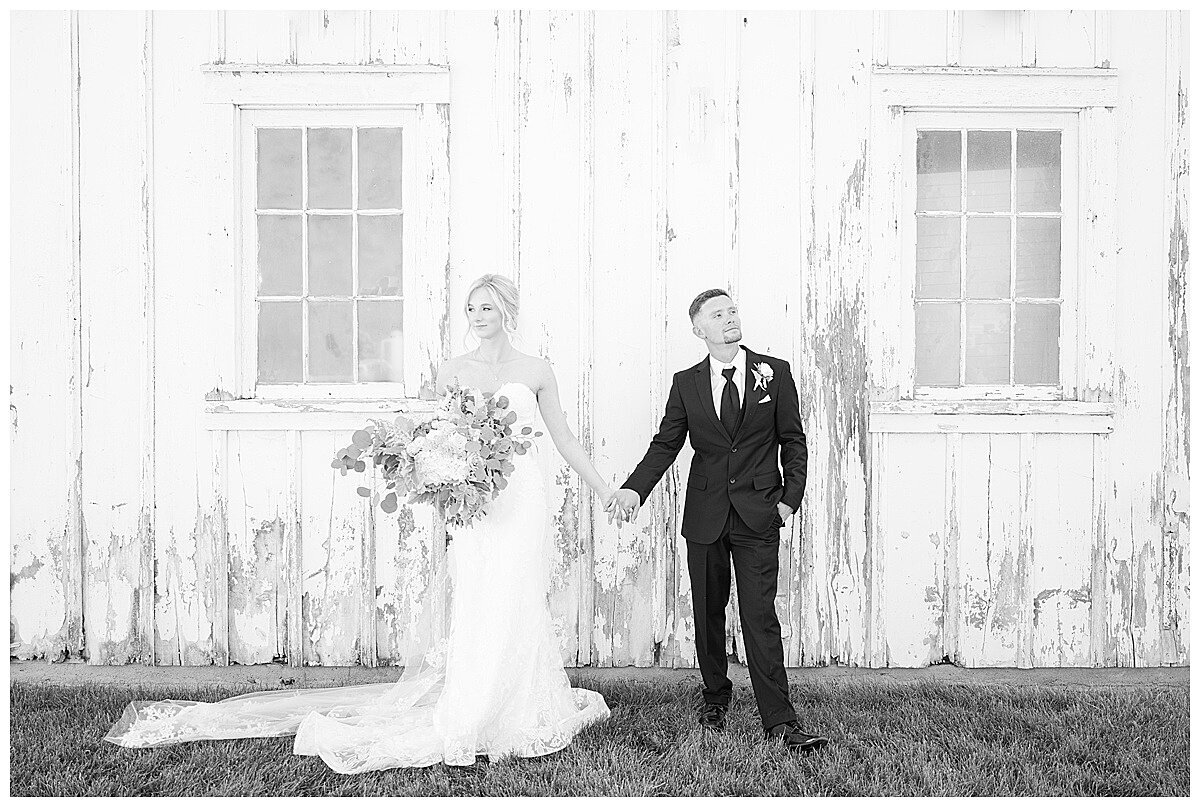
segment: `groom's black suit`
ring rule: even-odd
[[[674,460],[688,436],[695,452],[690,468],[681,530],[687,545],[696,629],[697,656],[705,685],[704,696],[707,703],[728,704],[732,689],[725,651],[725,609],[730,593],[730,555],[737,579],[739,606],[752,684],[764,728],[797,719],[787,694],[780,628],[774,605],[777,584],[779,528],[783,525],[776,506],[780,501],[797,512],[805,491],[807,451],[795,385],[788,362],[742,348],[746,353],[746,370],[741,392],[741,417],[732,434],[723,425],[713,402],[709,358],[674,375],[663,420],[645,456],[622,486],[637,493],[643,503]],[[756,388],[755,368],[766,363],[773,378]]]

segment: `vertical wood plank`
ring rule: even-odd
[[[815,59],[823,77],[814,86],[811,127],[813,152],[812,205],[803,215],[813,234],[805,256],[809,269],[803,280],[801,319],[805,320],[804,349],[795,356],[796,378],[809,438],[809,469],[804,528],[812,553],[803,564],[810,578],[801,581],[802,612],[813,614],[801,643],[804,663],[823,663],[834,659],[861,664],[866,652],[861,616],[866,607],[864,582],[867,414],[865,268],[869,260],[867,229],[867,145],[870,133],[870,13],[836,13],[816,14]]]
[[[888,575],[883,590],[887,666],[918,667],[941,661],[945,654],[942,643],[943,601],[943,578],[946,541],[946,475],[944,438],[922,434],[889,434],[886,455],[905,460],[892,462],[888,468],[885,486],[884,562]]]
[[[1025,615],[1025,597],[1030,588],[1028,555],[1022,543],[1021,480],[1021,437],[1012,435],[991,435],[991,448],[989,512],[990,532],[994,543],[989,562],[994,569],[992,573],[994,604],[992,610],[990,632],[991,649],[984,648],[986,661],[999,666],[1018,667],[1023,656],[1019,626]]]
[[[596,201],[595,143],[596,139],[596,12],[586,12],[580,17],[579,42],[581,63],[578,180],[580,204],[579,219],[578,260],[580,288],[577,300],[580,368],[577,390],[578,439],[595,461],[595,434],[592,405],[594,390],[593,364],[595,353],[595,336],[593,328],[593,301],[596,235],[595,207]],[[591,664],[603,661],[595,637],[596,630],[597,588],[594,575],[596,558],[593,500],[581,479],[577,483],[577,517],[584,573],[592,572],[581,583],[581,591],[578,656],[582,664]]]
[[[1190,656],[1190,381],[1187,284],[1189,267],[1188,234],[1190,188],[1189,139],[1190,130],[1189,101],[1190,84],[1188,12],[1171,12],[1166,15],[1166,196],[1164,225],[1167,254],[1167,273],[1163,315],[1165,323],[1162,366],[1165,403],[1162,514],[1162,664],[1187,664]]]
[[[78,657],[83,648],[82,599],[78,481],[80,434],[78,306],[77,67],[77,32],[74,12],[13,12],[11,19],[11,151],[12,213],[11,270],[10,447],[13,464],[10,479],[10,655],[25,659]]]
[[[239,664],[269,663],[284,655],[285,647],[280,604],[288,601],[286,565],[284,561],[284,540],[287,518],[287,448],[285,431],[216,432],[223,439],[228,433],[227,497],[228,549],[228,624],[230,661]]]
[[[1037,444],[1033,434],[1018,434],[1017,467],[1018,505],[1017,578],[1021,587],[1017,600],[1019,609],[1017,621],[1018,627],[1018,668],[1028,668],[1034,666],[1033,605],[1035,593],[1033,589],[1035,504],[1034,472]]]
[[[502,178],[502,164],[495,120],[497,99],[493,98],[494,84],[492,74],[497,46],[495,20],[492,13],[455,11],[450,13],[448,44],[450,61],[455,65],[454,94],[478,100],[474,103],[451,104],[449,110],[450,151],[454,155],[455,169],[450,178],[451,217],[450,236],[451,253],[454,257],[448,284],[447,320],[441,326],[452,355],[472,349],[477,345],[465,332],[463,316],[466,289],[472,280],[486,272],[503,272],[496,256],[508,254],[504,240],[511,232],[502,232],[500,214]]]
[[[1021,49],[1019,23],[1021,11],[1012,10],[972,10],[955,11],[959,21],[958,60],[952,63],[965,66],[1017,66],[1021,64]]]
[[[308,10],[292,12],[291,22],[295,47],[294,62],[302,64],[355,64],[367,61],[364,49],[365,39],[362,30],[367,12],[350,10]]]
[[[965,505],[959,493],[963,475],[963,435],[959,433],[945,435],[945,508],[946,539],[943,557],[942,587],[941,598],[943,610],[941,622],[943,657],[935,660],[956,659],[960,642],[961,580],[961,566],[962,560],[960,519]]]
[[[646,379],[650,375],[645,326],[649,322],[650,276],[645,267],[653,252],[653,216],[650,206],[648,139],[651,99],[648,73],[652,57],[650,15],[641,11],[627,14],[603,12],[595,16],[593,65],[595,110],[605,110],[594,118],[592,191],[594,195],[592,246],[592,287],[587,300],[592,309],[595,352],[592,358],[588,406],[594,430],[591,449],[595,465],[607,475],[644,451],[646,439],[629,428],[628,423],[648,423],[653,418],[645,395],[620,394],[620,404],[613,405],[619,390],[628,390],[629,379]],[[597,499],[591,505],[594,550],[595,600],[592,633],[594,663],[605,666],[648,666],[654,662],[654,629],[651,607],[653,580],[653,545],[647,517],[625,525],[608,524]]]
[[[952,12],[941,10],[928,10],[906,9],[902,11],[881,11],[877,13],[885,19],[884,28],[876,32],[887,38],[881,43],[887,58],[886,64],[898,66],[927,65],[931,66],[953,64],[947,52],[952,40],[949,30]]]
[[[292,38],[292,15],[296,13],[276,10],[257,11],[230,10],[225,12],[225,28],[224,33],[226,61],[236,64],[273,64],[296,63],[295,47]]]
[[[302,444],[301,431],[289,430],[286,434],[286,477],[287,489],[283,543],[286,583],[287,609],[284,624],[286,631],[286,653],[289,666],[302,668],[306,661],[304,606],[304,539],[301,478]]]
[[[450,247],[450,179],[449,104],[423,104],[419,107],[415,129],[406,141],[422,149],[413,161],[405,160],[405,168],[416,173],[414,179],[405,182],[407,218],[412,219],[413,250],[404,270],[414,282],[408,285],[404,309],[405,354],[406,378],[413,379],[418,386],[405,394],[433,398],[437,369],[450,354],[449,299],[451,280]]]
[[[368,501],[358,496],[355,489],[361,481],[349,475],[342,477],[329,463],[337,449],[350,443],[351,431],[305,431],[300,433],[300,465],[296,472],[299,481],[303,577],[303,599],[301,617],[303,621],[305,666],[332,666],[356,664],[359,660],[360,610],[362,539]]]
[[[206,39],[196,34],[219,22],[211,12],[166,12],[154,14],[153,83],[154,110],[152,155],[155,192],[152,201],[154,266],[165,267],[154,282],[154,430],[157,527],[154,554],[157,574],[155,647],[158,664],[209,663],[213,620],[209,598],[197,595],[213,571],[200,563],[205,553],[196,542],[216,539],[223,503],[214,494],[211,442],[218,436],[207,432],[200,419],[208,391],[215,398],[233,388],[218,370],[233,337],[222,325],[224,299],[214,294],[216,288],[232,279],[232,263],[212,263],[213,252],[206,254],[206,231],[214,241],[222,236],[209,229],[211,215],[228,212],[236,197],[226,196],[210,148],[209,108],[201,103],[202,77],[196,66],[205,60]],[[205,333],[205,349],[197,349],[197,333]],[[210,198],[209,181],[219,189]]]
[[[447,10],[406,11],[376,9],[365,13],[368,42],[367,50],[369,61],[388,64],[447,64]]]
[[[757,12],[738,15],[732,23],[741,31],[738,124],[735,149],[739,156],[738,247],[742,269],[737,298],[749,347],[790,362],[797,376],[808,372],[794,351],[800,322],[799,289],[803,264],[799,234],[802,224],[798,190],[801,186],[801,153],[797,146],[802,136],[800,63],[795,57],[801,49],[799,18],[796,12]],[[805,505],[781,532],[779,581],[776,602],[785,648],[799,628],[804,615],[792,609],[791,582],[794,571],[791,566],[808,509]],[[801,401],[801,411],[808,411],[808,401]],[[791,663],[799,663],[798,652]]]
[[[677,12],[655,12],[651,18],[650,93],[650,212],[653,217],[650,295],[649,373],[648,387],[651,418],[664,409],[667,391],[663,381],[670,373],[666,365],[667,334],[668,244],[667,189],[668,155],[668,52],[672,45],[672,31],[676,28]],[[674,516],[677,510],[677,490],[669,483],[675,476],[669,472],[649,500],[651,539],[654,552],[654,567],[651,607],[654,622],[655,664],[660,665],[671,656],[673,629],[679,617],[678,576],[686,567],[686,558],[682,559],[676,554],[678,529]]]
[[[1163,527],[1162,491],[1164,414],[1162,335],[1166,327],[1163,317],[1169,274],[1168,244],[1161,231],[1168,216],[1164,194],[1165,174],[1160,164],[1124,174],[1115,209],[1115,221],[1120,222],[1119,258],[1113,286],[1117,305],[1114,314],[1115,416],[1111,444],[1113,495],[1106,557],[1108,626],[1114,664],[1121,666],[1157,666],[1162,660],[1161,598]],[[1112,41],[1113,61],[1122,72],[1122,83],[1134,89],[1112,113],[1121,153],[1164,154],[1166,112],[1163,88],[1167,52],[1160,46],[1165,30],[1165,12],[1112,12],[1114,30],[1121,33]],[[1158,233],[1152,238],[1132,235],[1144,231]]]
[[[724,52],[723,16],[711,12],[679,11],[668,18],[665,114],[667,163],[665,167],[666,196],[665,273],[663,292],[664,338],[661,376],[651,382],[659,385],[659,406],[648,416],[639,447],[629,453],[633,462],[640,457],[662,418],[662,407],[674,373],[695,364],[704,354],[703,344],[693,336],[687,311],[692,298],[708,288],[728,288],[729,282],[723,263],[712,257],[722,254],[726,240],[724,232],[722,162],[725,125],[718,99],[724,97],[725,72],[712,54]],[[671,583],[674,606],[659,661],[673,667],[695,667],[694,621],[690,581],[686,565],[687,542],[678,532],[683,510],[682,479],[694,453],[687,443],[659,485],[661,500],[671,548],[663,550],[678,560]]]
[[[808,470],[814,467],[818,444],[813,434],[814,421],[810,415],[811,390],[804,382],[814,358],[808,313],[813,259],[816,252],[816,140],[815,136],[816,114],[817,59],[816,55],[817,13],[812,11],[800,11],[798,24],[800,135],[798,139],[798,200],[800,219],[798,234],[801,261],[800,282],[796,290],[798,319],[792,342],[793,365],[798,371],[795,375],[804,421],[808,452]],[[790,556],[787,564],[788,574],[780,583],[788,589],[788,615],[801,614],[797,628],[784,644],[786,664],[802,665],[808,647],[813,646],[810,615],[815,613],[810,583],[813,573],[814,532],[808,515],[814,497],[806,482],[806,498],[798,520],[793,520],[790,538]],[[876,653],[882,658],[887,654],[881,640]],[[882,628],[876,635],[882,639]]]
[[[538,156],[520,161],[521,223],[518,262],[521,269],[521,311],[518,346],[527,352],[541,356],[552,364],[568,424],[577,423],[580,334],[576,301],[580,299],[579,253],[580,71],[580,15],[575,12],[531,12],[524,15],[522,45],[525,65],[518,90],[525,100],[518,110],[522,153]],[[551,612],[565,665],[577,665],[580,651],[580,608],[584,598],[583,585],[591,586],[591,569],[581,567],[583,549],[578,519],[579,479],[546,436],[542,437],[543,455],[548,465],[547,486],[555,557],[551,575]]]
[[[1037,48],[1035,65],[1039,67],[1086,67],[1097,66],[1097,12],[1092,10],[1062,10],[1041,9],[1023,13],[1031,16],[1030,35],[1036,38]]]
[[[143,307],[151,288],[151,272],[147,125],[149,81],[146,17],[142,14],[81,14],[80,89],[81,289],[85,374],[82,395],[83,423],[83,513],[86,553],[84,622],[87,627],[88,660],[92,664],[153,662],[153,582],[143,558],[153,539],[151,524],[142,516],[152,508],[153,489],[145,484],[145,468],[155,447],[145,436],[153,406],[146,380],[151,370],[146,342],[148,315]],[[114,96],[112,85],[125,86],[129,91]]]
[[[1036,460],[1031,463],[1033,479],[1033,592],[1033,666],[1077,666],[1088,663],[1090,653],[1090,586],[1092,493],[1093,489],[1091,435],[1038,434],[1034,436]]]
[[[376,508],[374,512],[376,538],[375,545],[375,609],[376,663],[380,665],[406,665],[409,661],[405,655],[407,640],[416,628],[425,593],[444,537],[435,530],[433,508],[425,506],[411,506],[404,504],[393,515],[386,515]]]

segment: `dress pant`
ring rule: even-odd
[[[703,696],[706,703],[729,705],[733,685],[727,675],[728,663],[725,640],[726,626],[725,610],[730,596],[730,560],[736,577],[745,650],[753,690],[764,729],[797,719],[789,698],[779,621],[775,610],[778,570],[779,529],[776,525],[763,534],[751,531],[731,506],[728,520],[719,539],[710,545],[687,541],[687,558],[692,589],[697,655],[704,684]]]

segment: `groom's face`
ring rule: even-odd
[[[721,295],[707,300],[698,311],[694,321],[694,333],[707,343],[715,345],[732,344],[740,342],[742,338],[739,311],[729,296]]]

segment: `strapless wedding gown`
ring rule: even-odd
[[[415,651],[398,682],[248,693],[213,703],[174,700],[131,702],[104,739],[125,747],[150,747],[198,740],[295,735],[294,754],[319,756],[335,771],[347,774],[391,768],[473,764],[477,755],[534,757],[562,750],[584,726],[609,716],[608,706],[600,693],[572,687],[564,671],[548,605],[552,543],[544,474],[540,458],[545,438],[534,438],[532,450],[516,457],[508,485],[473,525],[453,531],[445,566],[449,573],[434,580],[425,598],[424,629],[412,644]],[[518,382],[506,382],[495,394],[505,394],[518,417],[513,432],[534,424],[538,405],[532,389]],[[449,618],[439,630],[438,608],[448,609]]]

